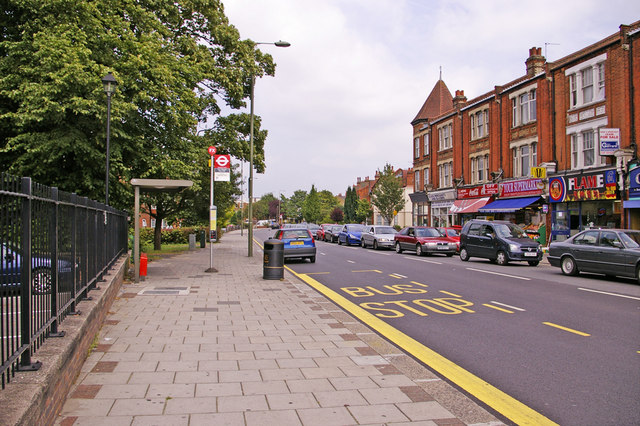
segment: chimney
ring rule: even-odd
[[[357,179],[357,184],[360,184],[361,183],[361,179],[359,176]]]
[[[453,99],[453,107],[462,106],[466,103],[467,99],[464,94],[464,90],[456,90],[455,92],[455,96]]]
[[[527,76],[530,77],[543,73],[546,62],[546,58],[541,55],[541,47],[532,47],[529,51],[529,58],[525,61],[526,67]]]

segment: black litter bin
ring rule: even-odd
[[[263,279],[284,279],[284,242],[274,239],[270,239],[264,242]]]
[[[200,238],[200,246],[201,248],[205,248],[206,246],[206,232],[203,230],[201,230],[199,234]]]

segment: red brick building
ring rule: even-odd
[[[412,122],[415,188],[411,196],[414,224],[444,225],[459,224],[478,216],[509,220],[544,232],[547,237],[563,238],[589,226],[640,227],[640,166],[635,173],[632,169],[640,163],[637,156],[640,88],[640,20],[630,25],[622,25],[619,32],[555,62],[547,62],[538,47],[531,48],[525,63],[525,74],[469,101],[460,89],[452,96],[444,81],[439,80]]]

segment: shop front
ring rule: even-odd
[[[429,200],[425,191],[420,191],[409,194],[410,199],[412,203],[412,224],[417,226],[426,225],[429,223]]]
[[[623,206],[625,210],[626,217],[625,221],[627,229],[640,229],[640,167],[636,167],[629,172],[629,179],[628,200],[624,200]]]
[[[431,207],[431,226],[438,227],[442,227],[454,225],[459,225],[456,221],[456,215],[449,212],[456,199],[456,189],[449,189],[451,190],[446,190],[430,192],[427,194]]]
[[[544,201],[543,197],[545,185],[543,179],[523,179],[503,182],[499,183],[499,190],[498,199],[479,208],[479,213],[486,215],[486,218],[500,220],[505,220],[517,224],[521,227],[526,230],[531,237],[544,243],[546,236],[546,214]]]
[[[491,200],[491,196],[498,194],[499,186],[497,183],[493,183],[467,188],[457,188],[457,198],[450,208],[449,213],[457,216],[456,224],[463,225],[468,221],[478,216],[478,210],[486,205]]]
[[[620,216],[619,212],[620,204],[617,188],[617,173],[615,168],[585,172],[566,173],[562,175],[549,175],[549,200],[552,206],[551,231],[552,240],[563,240],[576,233],[588,228],[597,227],[615,228],[620,226]]]

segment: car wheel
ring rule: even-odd
[[[639,283],[640,283],[640,267],[639,265],[636,269],[636,278]]]
[[[402,253],[403,250],[402,249],[399,242],[396,242],[395,247],[396,254],[397,253]]]
[[[338,237],[338,242],[337,240],[338,245],[341,245],[342,243],[340,239]]]
[[[501,250],[500,252],[499,250],[496,256],[496,263],[501,266],[507,265],[508,261],[508,260],[507,256],[505,252]]]
[[[362,248],[366,248],[366,243],[364,239],[361,239],[361,246]]]
[[[423,252],[422,248],[420,244],[416,244],[416,255],[419,256],[423,256],[424,253]]]
[[[563,274],[571,276],[576,275],[578,272],[577,266],[575,262],[572,257],[566,256],[565,257],[561,259],[561,269],[563,273]]]
[[[528,264],[531,266],[537,266],[539,263],[539,261],[528,261]]]
[[[315,263],[316,259],[316,256],[311,256],[310,258],[309,256],[310,263]]]
[[[464,261],[468,261],[470,257],[466,248],[462,247],[461,247],[459,255],[461,260]]]
[[[379,249],[378,245],[377,240],[374,240],[373,244],[373,248],[374,250],[378,250]]]
[[[50,268],[35,268],[32,273],[32,290],[33,294],[45,294],[51,291],[52,276]]]

